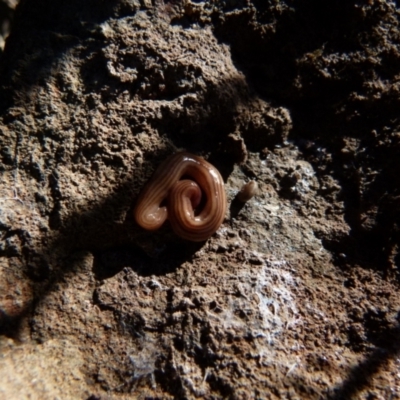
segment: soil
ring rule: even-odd
[[[15,399],[400,399],[400,270],[400,13],[397,2],[341,0],[335,2],[279,0],[109,0],[99,1],[20,0],[0,64],[0,398]],[[157,166],[174,151],[183,149],[202,156],[218,168],[226,183],[229,208],[221,228],[206,243],[192,243],[175,236],[167,224],[158,232],[145,232],[134,223],[132,212],[136,197]],[[251,180],[258,182],[258,194],[243,205],[234,199],[244,183]]]

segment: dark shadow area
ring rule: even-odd
[[[149,257],[141,248],[134,245],[124,247],[120,247],[97,251],[94,254],[93,271],[97,280],[103,280],[108,279],[118,274],[122,270],[127,267],[131,267],[132,269],[142,271],[150,262]]]
[[[305,159],[313,165],[318,177],[329,174],[339,181],[342,188],[340,195],[335,201],[343,201],[345,205],[345,219],[352,229],[348,238],[321,238],[331,245],[328,249],[347,254],[347,265],[359,263],[364,267],[386,271],[390,266],[389,258],[394,247],[400,243],[400,207],[398,199],[400,195],[400,146],[397,133],[400,125],[398,114],[400,95],[390,84],[395,81],[400,65],[400,53],[391,51],[391,46],[397,46],[398,36],[377,32],[386,24],[398,27],[399,23],[393,5],[341,0],[324,4],[316,0],[307,0],[300,3],[289,0],[277,3],[260,0],[253,0],[254,8],[248,8],[241,2],[233,2],[223,6],[223,12],[216,12],[214,16],[215,33],[220,41],[229,44],[237,68],[243,72],[257,94],[268,101],[288,107],[294,124],[289,138],[302,149]],[[387,90],[371,90],[374,80],[388,86]],[[374,63],[369,54],[379,55],[379,63]],[[352,147],[347,144],[349,138],[357,144]],[[282,194],[287,198],[290,193],[284,190]],[[282,182],[289,187],[290,182]]]
[[[18,340],[19,338],[19,333],[21,330],[21,324],[25,318],[29,317],[32,310],[31,306],[23,308],[25,309],[16,315],[7,315],[4,311],[0,310],[0,335],[4,336]]]
[[[385,329],[379,337],[379,347],[377,348],[360,363],[351,370],[346,380],[340,385],[332,390],[332,393],[325,398],[328,400],[339,400],[355,398],[359,392],[369,385],[374,375],[380,372],[387,362],[398,356],[400,352],[400,344],[399,340],[400,334],[400,325],[395,326],[397,327]]]
[[[232,218],[236,218],[239,214],[246,204],[245,202],[239,200],[238,198],[239,192],[232,201],[230,205],[230,214]]]
[[[142,248],[133,244],[96,251],[93,252],[94,256],[93,271],[97,280],[102,280],[110,278],[116,275],[124,268],[130,268],[136,272],[140,276],[164,275],[175,271],[183,263],[191,259],[196,252],[201,249],[204,243],[195,243],[187,242],[182,240],[182,243],[164,243],[160,250],[159,258],[150,257]]]

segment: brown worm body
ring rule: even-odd
[[[247,202],[248,201],[257,194],[258,190],[258,186],[257,182],[253,181],[250,181],[243,186],[237,195],[237,199],[243,203]]]
[[[227,203],[223,180],[217,169],[202,158],[185,152],[181,152],[173,155],[163,162],[155,172],[140,194],[134,212],[134,218],[141,227],[148,230],[157,230],[168,218],[175,233],[185,239],[193,241],[203,241],[209,238],[219,227],[224,219]],[[202,193],[206,196],[204,207],[197,216],[194,209],[201,203]]]

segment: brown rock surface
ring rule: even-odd
[[[377,1],[302,2],[254,0],[210,1],[112,0],[96,1],[24,0],[17,7],[14,25],[0,60],[0,395],[8,399],[191,399],[195,398],[218,399],[400,399],[399,350],[399,252],[400,192],[399,75],[400,60],[399,13],[396,3]],[[225,182],[230,208],[220,229],[205,243],[189,243],[174,236],[167,224],[158,232],[145,232],[133,224],[132,209],[136,196],[157,165],[177,148],[203,155],[220,170]],[[234,201],[238,190],[249,180],[258,181],[258,195],[245,204]]]

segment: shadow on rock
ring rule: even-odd
[[[365,387],[369,386],[375,375],[383,371],[387,363],[400,355],[400,345],[398,340],[400,333],[400,324],[384,331],[381,336],[383,345],[374,350],[360,363],[351,370],[347,378],[343,383],[332,390],[330,395],[325,398],[328,400],[337,400],[355,398]],[[391,398],[391,390],[388,386],[387,398]]]

